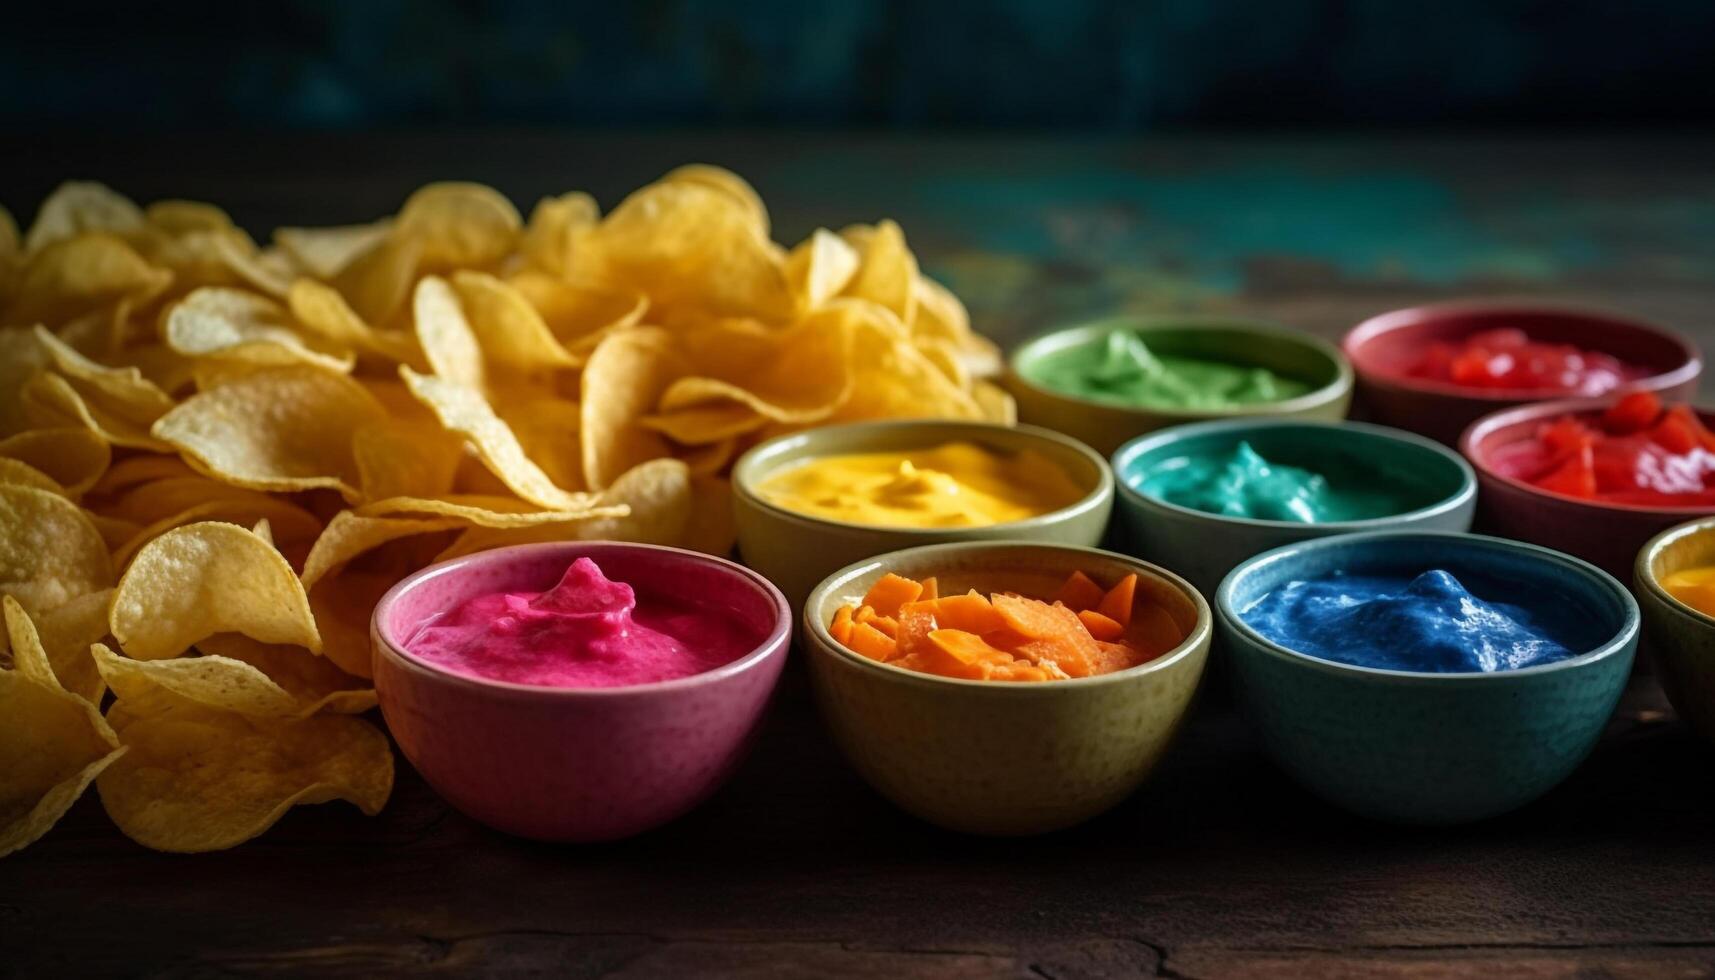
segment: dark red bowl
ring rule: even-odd
[[[1475,469],[1479,487],[1476,530],[1538,544],[1582,558],[1627,582],[1640,547],[1658,532],[1698,516],[1715,513],[1715,507],[1704,505],[1677,507],[1643,506],[1582,499],[1559,494],[1498,472],[1490,465],[1497,451],[1507,445],[1532,438],[1538,425],[1567,413],[1592,418],[1618,399],[1572,399],[1524,405],[1486,415],[1470,426],[1459,439],[1458,448]],[[1715,413],[1697,412],[1705,425],[1715,429]]]
[[[1535,341],[1566,344],[1611,355],[1646,370],[1648,375],[1624,386],[1624,390],[1651,390],[1670,403],[1691,400],[1703,366],[1696,345],[1671,330],[1625,315],[1587,308],[1516,302],[1465,301],[1415,307],[1385,313],[1362,322],[1347,333],[1340,345],[1355,369],[1358,398],[1369,420],[1423,434],[1452,446],[1468,425],[1486,414],[1513,406],[1569,397],[1565,390],[1487,390],[1409,376],[1408,372],[1432,342],[1455,342],[1478,331],[1506,326],[1521,328]]]

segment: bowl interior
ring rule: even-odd
[[[1185,465],[1197,456],[1230,456],[1242,441],[1271,463],[1298,467],[1324,474],[1334,482],[1360,486],[1384,485],[1397,489],[1405,505],[1393,517],[1429,508],[1468,493],[1473,477],[1466,463],[1448,450],[1423,438],[1394,430],[1357,423],[1245,422],[1189,425],[1148,435],[1123,448],[1115,457],[1115,477],[1125,490],[1163,506],[1199,513],[1164,500],[1144,489],[1147,479],[1165,470]],[[1235,520],[1210,513],[1211,518]]]
[[[1647,545],[1641,565],[1644,572],[1644,585],[1668,600],[1673,609],[1682,610],[1701,621],[1715,628],[1715,618],[1690,607],[1672,596],[1661,583],[1664,578],[1684,569],[1715,564],[1715,517],[1671,529]]]
[[[1126,329],[1138,333],[1151,350],[1158,354],[1264,368],[1311,386],[1309,392],[1295,398],[1235,407],[1251,415],[1274,406],[1289,406],[1320,399],[1324,389],[1341,384],[1349,370],[1336,349],[1320,339],[1282,327],[1237,320],[1189,317],[1153,319],[1121,318],[1062,329],[1031,340],[1014,352],[1011,366],[1016,375],[1034,387],[1060,397],[1080,401],[1090,400],[1042,384],[1041,371],[1082,348],[1104,343],[1109,334]],[[1129,403],[1105,400],[1099,403],[1156,411],[1155,406],[1134,406]],[[1200,410],[1199,415],[1219,414]]]
[[[1480,389],[1409,375],[1430,343],[1457,342],[1476,332],[1505,327],[1522,328],[1533,340],[1575,346],[1612,355],[1654,377],[1685,369],[1695,356],[1683,340],[1664,330],[1629,319],[1599,312],[1524,306],[1448,305],[1400,310],[1378,316],[1355,327],[1345,342],[1345,351],[1361,371],[1404,387],[1443,392],[1471,398],[1513,401],[1565,395],[1564,390]]]
[[[1118,673],[1127,674],[1164,665],[1191,647],[1211,626],[1207,604],[1186,581],[1153,565],[1095,549],[999,542],[933,545],[893,552],[847,567],[829,577],[812,593],[804,609],[808,624],[823,644],[857,662],[892,673],[939,682],[1010,688],[1041,686],[958,680],[915,672],[880,664],[847,650],[827,633],[827,626],[840,604],[858,604],[874,582],[889,572],[916,579],[936,575],[941,595],[960,593],[973,589],[983,593],[1010,591],[1033,597],[1051,597],[1073,571],[1083,571],[1105,585],[1134,572],[1138,574],[1137,599],[1161,605],[1186,636],[1177,648],[1147,663]],[[1049,685],[1080,683],[1100,678],[1042,682]]]
[[[1223,620],[1255,643],[1297,659],[1346,670],[1425,677],[1474,676],[1467,674],[1420,674],[1367,668],[1313,658],[1273,642],[1245,622],[1241,613],[1268,593],[1295,580],[1313,580],[1341,573],[1352,575],[1413,575],[1432,568],[1448,570],[1481,598],[1508,601],[1508,585],[1526,582],[1542,605],[1583,617],[1581,634],[1598,638],[1579,656],[1565,661],[1499,673],[1508,675],[1559,668],[1613,652],[1618,642],[1637,629],[1639,614],[1635,601],[1620,583],[1586,562],[1540,547],[1484,536],[1429,532],[1376,532],[1318,539],[1269,551],[1236,568],[1218,589],[1217,600]]]
[[[970,442],[997,453],[1011,455],[1027,449],[1041,454],[1063,470],[1075,484],[1086,491],[1081,499],[1060,511],[1006,524],[1019,524],[1042,520],[1055,514],[1081,510],[1099,503],[1112,483],[1106,461],[1082,443],[1058,433],[1028,425],[1006,426],[994,423],[923,420],[859,423],[807,430],[774,439],[751,450],[734,466],[733,486],[751,502],[783,518],[808,523],[873,532],[882,526],[851,524],[817,516],[801,514],[775,504],[758,492],[759,485],[775,472],[811,459],[835,455],[928,449],[953,440]],[[916,528],[887,526],[886,530],[906,533],[914,531],[945,537],[948,528]]]
[[[641,603],[653,595],[670,596],[730,610],[757,638],[758,651],[773,646],[790,628],[790,611],[780,594],[754,573],[726,560],[674,548],[613,542],[560,542],[498,549],[435,565],[402,581],[377,605],[375,627],[382,638],[405,659],[432,671],[440,668],[411,656],[404,642],[428,618],[453,609],[471,598],[500,591],[545,591],[557,583],[571,563],[581,556],[593,559],[607,578],[632,585]],[[753,654],[733,662],[742,663]]]

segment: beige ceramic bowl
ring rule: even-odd
[[[1211,637],[1211,612],[1205,600],[1183,579],[1152,564],[1096,549],[1005,542],[940,545],[895,552],[842,569],[817,587],[806,604],[803,636],[816,697],[826,723],[849,761],[876,790],[915,816],[956,831],[1001,836],[1036,834],[1072,826],[1106,811],[1136,790],[1159,762],[1186,715],[1204,668]],[[1050,596],[1070,573],[1079,569],[1106,583],[1137,572],[1139,596],[1163,604],[1187,634],[1180,646],[1142,666],[1097,677],[1026,683],[970,681],[924,674],[872,661],[843,647],[826,628],[839,605],[860,600],[873,582],[888,571],[914,578],[936,575],[943,594],[973,589]]]
[[[1028,426],[1009,427],[993,423],[931,420],[856,423],[808,430],[768,441],[748,451],[735,466],[732,479],[739,550],[745,563],[777,585],[797,609],[813,588],[835,569],[878,554],[922,545],[966,541],[1013,540],[1084,546],[1098,545],[1106,528],[1114,501],[1114,479],[1105,459],[1071,437]],[[800,514],[766,501],[755,488],[778,469],[819,456],[929,448],[950,441],[968,441],[1006,454],[1031,448],[1056,463],[1087,493],[1074,504],[1031,519],[967,528],[908,528],[849,523]]]
[[[1700,565],[1715,564],[1715,516],[1688,522],[1661,532],[1643,546],[1636,561],[1634,589],[1640,601],[1647,648],[1652,651],[1664,690],[1680,716],[1709,743],[1715,746],[1715,619],[1673,598],[1661,584],[1661,580],[1676,571]]]

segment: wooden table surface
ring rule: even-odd
[[[902,815],[866,788],[828,742],[794,664],[754,753],[719,795],[683,820],[625,844],[556,848],[502,837],[447,809],[403,762],[391,804],[374,820],[343,804],[297,808],[262,838],[229,852],[181,858],[148,852],[114,831],[91,793],[43,841],[0,863],[0,975],[457,974],[828,976],[1028,977],[1302,975],[1715,976],[1715,755],[1692,739],[1647,677],[1637,680],[1593,757],[1563,786],[1522,811],[1469,829],[1404,830],[1351,818],[1307,796],[1270,766],[1224,696],[1206,694],[1162,771],[1130,801],[1086,826],[1044,838],[996,842],[947,834]],[[979,328],[1007,343],[1059,321],[1120,310],[1237,309],[1332,336],[1371,312],[1440,297],[1505,293],[1602,303],[1660,319],[1715,347],[1715,141],[1672,136],[1565,139],[1181,139],[1157,141],[700,134],[486,134],[419,136],[14,139],[0,164],[0,201],[22,217],[63,177],[100,178],[143,200],[174,195],[215,200],[257,233],[277,224],[354,221],[392,210],[413,185],[438,177],[486,180],[526,205],[542,194],[584,187],[610,206],[626,190],[690,159],[729,164],[752,179],[774,209],[778,238],[889,215],[900,220],[928,269],[966,297]]]

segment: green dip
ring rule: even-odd
[[[1153,353],[1136,332],[1118,329],[1101,340],[1070,347],[1041,357],[1023,370],[1028,379],[1059,392],[1096,401],[1155,408],[1190,410],[1213,410],[1289,399],[1311,392],[1311,386],[1260,367]]]
[[[1316,471],[1268,462],[1244,441],[1226,454],[1191,454],[1168,459],[1150,469],[1134,484],[1142,493],[1172,504],[1218,515],[1300,523],[1328,523],[1383,518],[1415,510],[1433,503],[1429,489],[1406,482],[1397,475],[1333,460]]]

